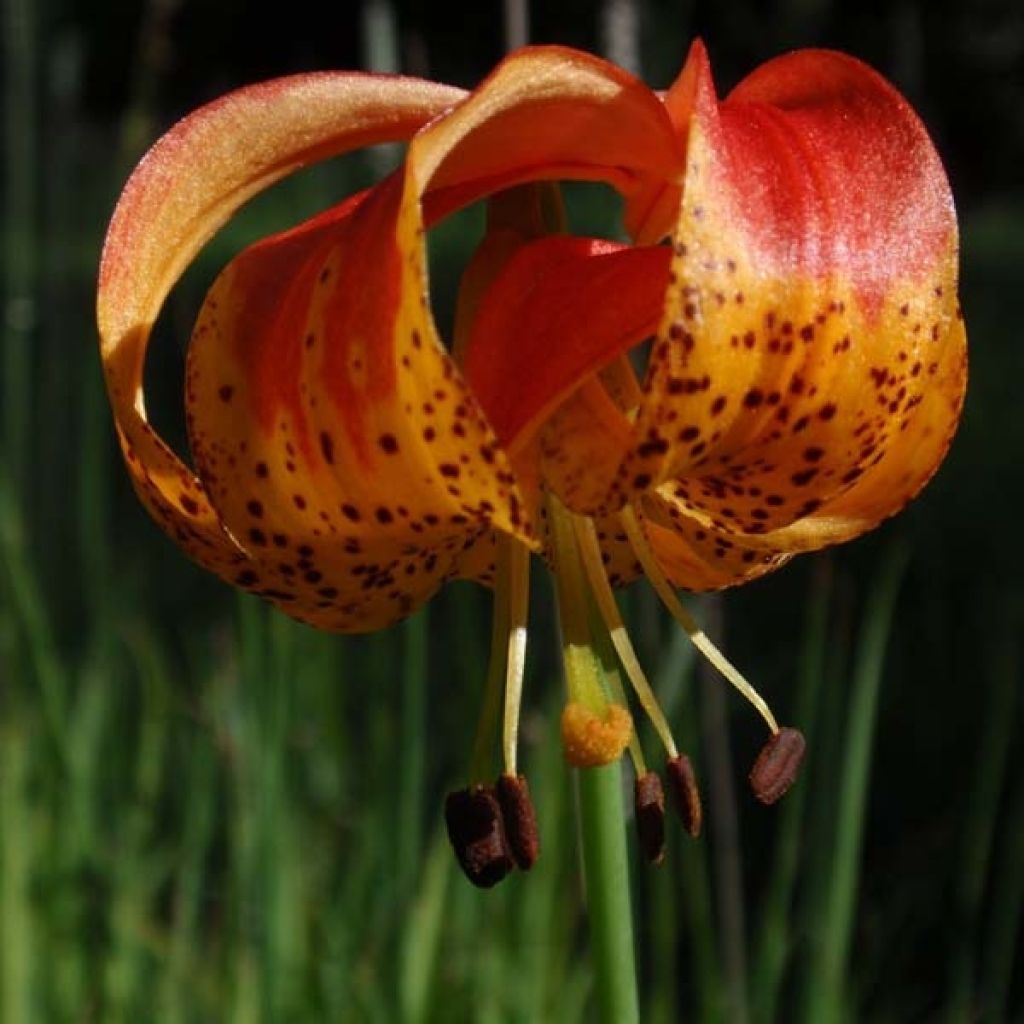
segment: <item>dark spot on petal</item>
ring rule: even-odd
[[[321,450],[325,461],[329,464],[333,464],[334,458],[334,453],[333,440],[330,434],[326,432],[321,432],[319,437]]]

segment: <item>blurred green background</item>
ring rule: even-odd
[[[227,589],[188,563],[144,516],[120,467],[99,370],[91,304],[105,220],[134,161],[178,116],[238,84],[302,69],[389,66],[467,86],[481,79],[510,41],[561,42],[612,55],[658,86],[669,84],[695,34],[705,37],[722,93],[762,59],[795,46],[846,48],[886,73],[922,113],[948,166],[963,223],[962,294],[973,354],[965,419],[948,461],[921,500],[872,536],[695,607],[786,720],[805,730],[811,747],[801,782],[775,811],[756,806],[743,781],[763,734],[751,711],[695,666],[684,641],[641,586],[623,595],[641,655],[704,781],[710,828],[696,844],[673,828],[665,865],[633,870],[644,1021],[1024,1021],[1024,698],[1021,694],[1022,555],[1014,541],[1024,505],[1021,304],[1024,287],[1024,10],[1017,0],[701,2],[424,3],[261,4],[191,0],[3,0],[3,352],[0,444],[0,1022],[587,1021],[592,993],[570,782],[556,739],[561,687],[547,581],[536,582],[522,751],[540,812],[544,855],[535,870],[482,894],[458,874],[440,826],[443,791],[463,783],[486,663],[490,600],[468,584],[449,587],[415,619],[373,638],[322,637]],[[156,423],[181,442],[181,360],[194,313],[215,270],[246,241],[305,216],[370,180],[393,154],[362,154],[306,173],[259,199],[212,244],[172,296],[156,336],[147,373]],[[432,286],[442,324],[481,221],[471,210],[431,238]],[[576,227],[614,233],[605,191],[579,186],[568,194]]]

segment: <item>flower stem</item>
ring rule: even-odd
[[[620,758],[603,766],[578,769],[578,810],[598,1015],[601,1024],[635,1024],[639,1019]],[[563,659],[569,696],[600,714],[608,708],[612,690],[622,699],[611,639],[602,629],[600,614],[584,570],[570,513],[551,495],[547,502],[549,534],[555,568],[556,594],[563,648]]]
[[[605,766],[578,770],[578,804],[586,890],[596,987],[598,1018],[604,1024],[634,1024],[639,1020],[622,788],[621,760]]]

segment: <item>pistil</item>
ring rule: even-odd
[[[632,720],[623,702],[611,699],[591,625],[592,596],[582,562],[571,514],[555,496],[549,494],[546,506],[562,635],[563,657],[569,699],[562,717],[562,738],[566,759],[578,767],[594,767],[615,761],[629,744],[633,734]]]

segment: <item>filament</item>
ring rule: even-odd
[[[638,660],[622,619],[602,562],[600,548],[593,522],[590,518],[573,515],[572,521],[581,557],[595,599],[616,652],[641,704],[651,721],[669,756],[677,757],[677,750],[668,723]]]
[[[470,768],[470,781],[477,782],[489,775],[491,746],[499,712],[503,708],[502,737],[503,758],[506,772],[515,776],[519,714],[522,692],[525,662],[527,610],[529,586],[529,550],[505,535],[497,538],[490,653],[484,691],[484,700],[474,740]]]
[[[508,538],[498,540],[498,582],[506,588],[507,622],[505,645],[505,686],[502,743],[505,773],[514,777],[517,773],[517,750],[520,712],[525,666],[529,588],[529,548]]]
[[[779,733],[779,727],[771,711],[764,700],[736,668],[728,661],[677,598],[674,589],[661,569],[632,507],[627,505],[620,514],[622,524],[632,547],[646,575],[665,606],[686,632],[693,644],[718,671],[755,707],[769,727],[773,735]]]

